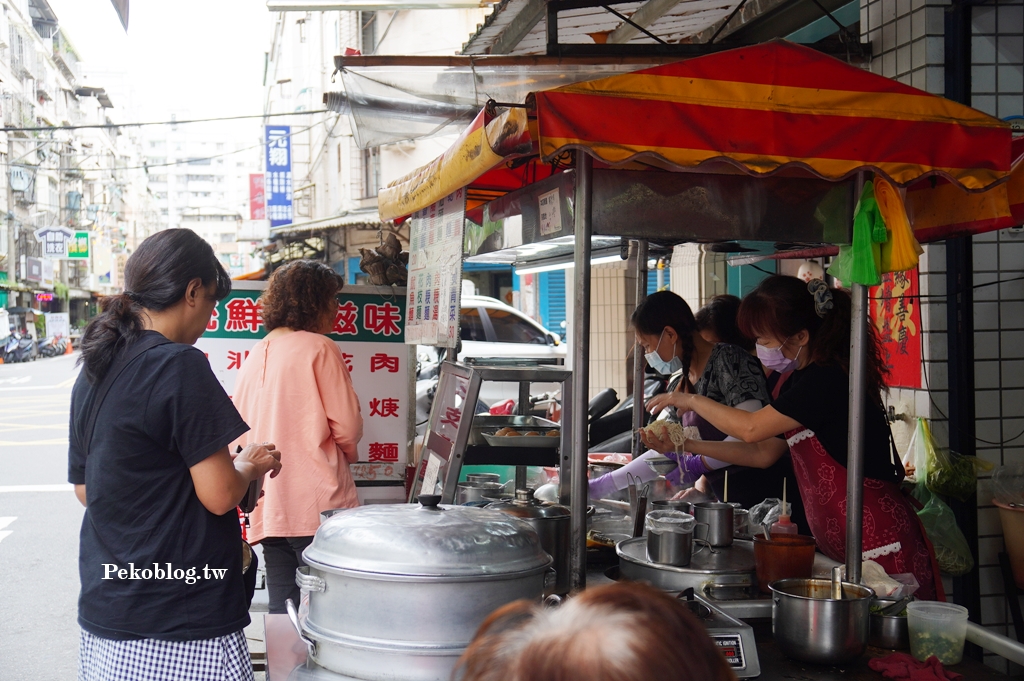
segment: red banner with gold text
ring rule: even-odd
[[[919,272],[916,268],[910,271],[885,274],[881,285],[870,289],[870,301],[871,319],[882,342],[883,357],[891,373],[889,381],[890,387],[921,389],[922,385],[922,351]]]

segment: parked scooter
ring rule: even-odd
[[[34,360],[38,353],[35,342],[31,338],[22,336],[18,331],[12,329],[4,348],[4,362],[9,363],[22,362]]]
[[[67,348],[67,340],[58,336],[51,336],[37,341],[37,347],[39,355],[43,357],[53,357],[64,354]]]

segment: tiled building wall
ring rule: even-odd
[[[1024,274],[1024,234],[1006,231],[974,236],[976,431],[978,456],[997,465],[1024,461],[1024,281],[1008,281]],[[872,41],[872,71],[939,95],[944,92],[944,0],[863,0],[861,12],[862,35]],[[972,107],[1000,117],[1024,114],[1024,4],[1019,0],[975,5],[972,10]],[[899,447],[904,451],[913,431],[913,416],[929,417],[939,442],[949,441],[945,418],[948,411],[947,375],[945,249],[943,244],[928,245],[920,264],[923,359],[923,390],[891,390],[888,400],[906,420],[893,426]],[[991,505],[987,474],[979,482],[978,526],[982,624],[1004,635],[1016,636],[1009,618],[997,556],[1004,549],[998,513]],[[1007,672],[1006,660],[987,654],[986,663]]]
[[[627,393],[627,367],[626,358],[634,338],[629,327],[629,318],[635,306],[635,277],[625,262],[594,265],[591,270],[590,371],[589,398],[606,388],[613,388],[618,394],[620,400],[625,398]],[[565,270],[566,282],[566,301],[567,337],[571,354],[575,300],[574,291],[573,268]]]

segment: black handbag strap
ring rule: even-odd
[[[80,434],[83,455],[88,456],[99,412],[110,389],[123,371],[132,361],[150,349],[172,342],[156,332],[145,336],[124,350],[118,358],[112,363],[105,376],[97,388],[84,424]]]

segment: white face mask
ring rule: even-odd
[[[780,346],[773,348],[768,348],[759,344],[756,345],[756,351],[758,358],[765,367],[779,373],[786,373],[795,370],[799,364],[798,360],[803,346],[799,347],[796,357],[791,359],[786,357],[783,353],[783,347],[789,339],[787,339]]]
[[[661,356],[659,351],[664,334],[663,328],[658,344],[653,351],[645,354],[645,359],[650,367],[660,374],[665,375],[670,375],[684,368],[682,362],[674,353],[670,360],[664,360]]]

